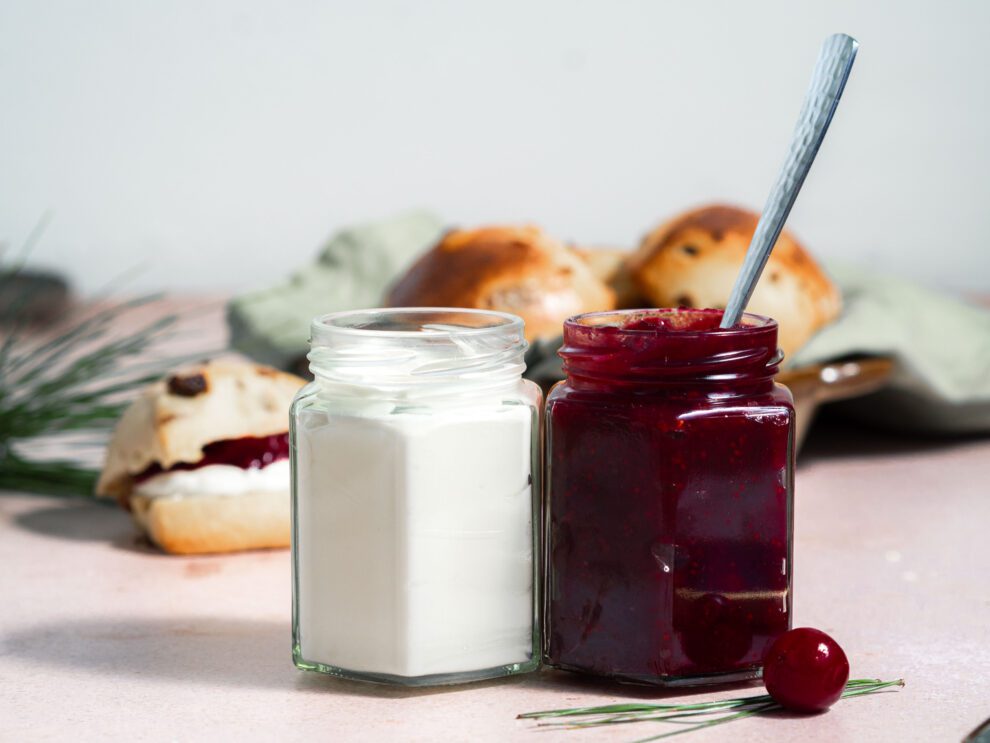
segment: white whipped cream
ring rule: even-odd
[[[409,677],[474,671],[529,661],[533,654],[532,410],[528,406],[491,404],[451,409],[433,408],[430,415],[400,412],[384,416],[373,401],[358,415],[329,414],[318,409],[301,411],[297,419],[296,581],[300,653],[304,659],[352,671]]]
[[[262,468],[245,469],[231,465],[209,465],[198,469],[169,471],[155,475],[135,487],[135,494],[151,498],[179,498],[222,495],[233,496],[261,492],[288,492],[290,485],[290,464],[288,459],[281,459]]]

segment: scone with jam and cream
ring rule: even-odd
[[[290,527],[290,480],[288,434],[289,406],[304,380],[268,367],[237,361],[217,361],[182,370],[146,388],[124,413],[115,430],[97,488],[98,495],[117,498],[159,547],[174,554],[198,554],[289,546]]]

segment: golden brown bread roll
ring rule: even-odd
[[[709,307],[724,308],[758,221],[757,213],[730,206],[712,205],[689,211],[662,225],[647,235],[628,263],[635,284],[643,296],[658,307]],[[781,234],[747,308],[748,312],[770,316],[779,322],[779,345],[787,355],[793,354],[819,329],[836,318],[841,310],[841,296],[838,289],[786,228]]]
[[[577,254],[535,226],[493,226],[470,230],[455,230],[446,234],[437,245],[425,254],[393,286],[385,298],[387,305],[395,307],[421,306],[474,308],[509,312],[523,317],[527,340],[560,336],[564,320],[573,315],[585,312],[615,309],[615,293],[594,275]]]
[[[613,290],[616,296],[616,308],[621,309],[642,308],[645,302],[632,278],[628,263],[630,256],[630,251],[626,249],[594,247],[575,247],[571,247],[584,261],[595,276]]]
[[[164,551],[182,554],[206,553],[289,546],[289,472],[287,439],[289,407],[303,380],[268,367],[237,361],[216,361],[183,370],[145,388],[125,412],[116,426],[97,488],[97,495],[115,497],[130,510],[136,521]]]

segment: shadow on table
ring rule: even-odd
[[[162,553],[152,547],[146,538],[140,535],[129,514],[113,505],[94,502],[69,501],[58,505],[41,505],[35,509],[15,516],[14,523],[20,528],[37,534],[69,540],[106,542],[121,550],[157,555]]]
[[[141,679],[240,687],[267,687],[292,688],[290,629],[286,621],[225,619],[210,617],[182,617],[171,619],[140,618],[67,620],[63,622],[38,625],[0,637],[6,655],[29,661],[37,667],[65,667],[100,674],[113,674],[122,682]]]
[[[275,689],[325,695],[391,699],[467,693],[484,688],[509,685],[565,692],[559,706],[568,706],[567,694],[599,694],[617,698],[649,699],[670,698],[699,693],[697,689],[666,689],[609,682],[558,671],[549,671],[446,687],[409,688],[357,682],[294,669],[291,659],[291,632],[287,621],[185,617],[166,619],[136,618],[71,620],[39,625],[0,637],[0,646],[6,656],[27,661],[39,672],[46,668],[65,668],[101,675],[112,675],[121,683],[147,681],[218,687]],[[718,687],[720,691],[754,689],[755,682]]]
[[[971,435],[941,436],[926,436],[909,433],[898,433],[883,429],[868,427],[836,416],[822,415],[812,426],[798,456],[799,465],[832,459],[855,457],[887,457],[910,456],[918,453],[939,451],[988,440],[986,436]]]
[[[69,620],[36,626],[0,637],[0,647],[5,655],[27,661],[35,668],[68,668],[94,674],[115,676],[121,684],[138,680],[225,687],[294,690],[311,693],[386,698],[403,698],[470,690],[505,683],[521,683],[524,677],[478,682],[461,686],[412,689],[356,682],[296,670],[291,661],[291,630],[287,621],[183,617],[171,619],[141,618]]]

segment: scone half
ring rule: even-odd
[[[167,552],[178,554],[201,554],[289,546],[290,527],[290,476],[288,433],[289,406],[304,380],[269,368],[245,362],[222,361],[186,369],[148,387],[125,412],[115,430],[97,488],[98,495],[117,498],[154,543]]]

